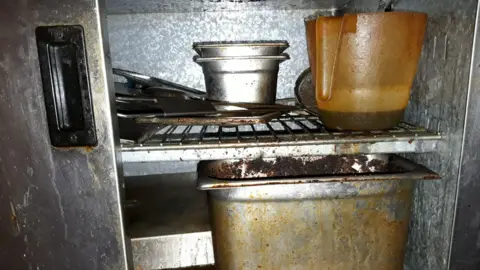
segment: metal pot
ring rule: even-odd
[[[438,179],[438,175],[421,166],[395,155],[359,155],[355,156],[332,156],[200,162],[198,167],[199,177],[198,187],[208,192],[216,269],[320,269],[356,269],[402,269],[409,222],[413,180]]]
[[[195,57],[194,61],[202,67],[204,75],[207,95],[207,99],[215,101],[221,101],[237,103],[251,103],[274,104],[276,97],[276,92],[279,64],[290,58],[286,53],[278,56],[216,57],[205,58]]]
[[[193,49],[198,53],[200,57],[206,57],[251,56],[273,56],[280,55],[283,51],[289,47],[288,41],[224,41],[222,42],[198,42],[193,44]]]

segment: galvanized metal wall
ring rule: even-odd
[[[353,1],[349,0],[263,0],[173,0],[138,0],[134,1],[126,0],[107,0],[107,9],[110,14],[152,13],[178,13],[201,12],[208,12],[217,11],[221,12],[228,11],[239,11],[266,10],[281,10],[304,9],[313,9],[332,8],[342,6]]]
[[[466,104],[472,47],[477,1],[411,1],[400,2],[399,7],[426,12],[430,15],[426,40],[416,80],[412,90],[412,95],[406,117],[408,121],[442,132],[445,138],[438,153],[418,155],[409,155],[412,159],[440,173],[443,177],[442,181],[425,182],[418,182],[414,194],[413,212],[410,227],[409,242],[407,248],[406,269],[447,269],[450,249],[450,243],[455,207],[457,182]]]
[[[448,262],[453,219],[467,95],[477,1],[400,0],[395,2],[394,9],[428,12],[429,23],[423,52],[406,117],[408,121],[441,131],[445,137],[438,153],[408,156],[414,160],[438,172],[443,176],[443,180],[432,182],[419,182],[416,187],[409,241],[407,249],[406,269],[447,269]],[[278,94],[279,98],[293,96],[293,83],[302,70],[308,66],[303,23],[303,18],[319,11],[318,9],[288,10],[265,10],[242,12],[170,13],[111,15],[108,20],[113,66],[131,69],[158,76],[194,87],[203,89],[203,79],[200,67],[196,66],[190,59],[195,54],[191,48],[192,41],[209,40],[262,39],[287,39],[292,47],[287,51],[293,59],[281,65]],[[378,0],[348,1],[347,10],[374,11],[378,6]]]
[[[450,260],[450,269],[480,269],[480,247],[479,243],[480,235],[479,221],[480,213],[479,201],[480,187],[480,168],[479,164],[480,148],[479,126],[480,116],[480,35],[479,29],[480,15],[477,9],[476,25],[470,75],[470,80],[465,128],[463,140],[462,158],[460,164],[459,179],[457,193],[457,202],[455,222],[453,233]]]
[[[112,57],[112,65],[119,68],[130,69],[159,77],[200,89],[205,89],[203,75],[201,68],[191,60],[195,54],[192,48],[193,41],[226,40],[264,40],[281,39],[288,40],[292,46],[286,52],[291,55],[291,60],[286,61],[280,65],[277,98],[292,97],[295,80],[308,65],[303,18],[316,12],[313,10],[293,10],[267,11],[231,12],[191,13],[164,13],[146,14],[114,15],[108,16],[108,23]]]

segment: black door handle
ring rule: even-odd
[[[53,146],[62,147],[85,146],[96,146],[97,142],[90,87],[88,79],[88,68],[86,56],[83,28],[77,24],[70,26],[42,26],[36,28],[36,35],[45,103],[49,128],[50,139]]]

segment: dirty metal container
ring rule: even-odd
[[[290,46],[287,41],[256,41],[224,41],[202,42],[195,42],[193,45],[193,49],[197,52],[200,57],[208,57],[241,56],[274,56],[279,55]]]
[[[199,177],[198,188],[208,192],[216,269],[383,269],[402,269],[409,221],[414,180],[440,179],[438,174],[396,155],[358,155],[354,156],[329,156],[244,160],[205,161],[198,164]]]
[[[276,100],[277,81],[280,63],[289,59],[288,53],[275,56],[250,56],[228,57],[194,57],[194,61],[201,66],[204,74],[207,97],[208,100],[237,103],[249,103],[274,104]]]

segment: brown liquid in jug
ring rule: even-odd
[[[331,129],[340,130],[364,130],[366,126],[370,130],[378,130],[390,128],[392,124],[395,125],[400,122],[403,118],[404,114],[404,110],[391,111],[381,112],[367,112],[363,113],[353,112],[337,112],[333,111],[319,110],[323,114],[320,118],[323,124],[327,127],[336,127]]]
[[[323,124],[330,129],[343,130],[376,130],[387,129],[398,124],[403,119],[404,113],[404,109],[407,105],[409,97],[409,92],[405,91],[406,86],[386,86],[381,89],[364,89],[342,90],[334,90],[342,93],[347,92],[350,94],[342,96],[336,101],[330,104],[325,104],[321,110],[320,118]],[[377,111],[368,111],[369,107],[363,105],[375,102]],[[342,111],[336,110],[336,108],[346,108]],[[359,111],[364,108],[366,111]]]

